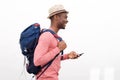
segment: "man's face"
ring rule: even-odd
[[[58,14],[58,25],[57,25],[59,29],[65,29],[65,27],[68,21],[67,18],[67,13],[62,13]]]

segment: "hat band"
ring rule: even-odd
[[[63,12],[68,13],[68,11],[67,11],[63,9],[63,10],[56,11],[52,13],[48,16],[48,18],[52,17],[52,16]]]

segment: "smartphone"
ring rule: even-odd
[[[82,54],[78,54],[78,57],[82,56],[84,53],[80,53]]]

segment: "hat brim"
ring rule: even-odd
[[[62,13],[68,13],[68,11],[64,10],[58,10],[60,11],[56,11],[50,14],[48,17],[49,18],[57,14]]]

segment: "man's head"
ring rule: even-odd
[[[56,5],[52,7],[49,9],[49,14],[48,18],[50,19],[52,24],[54,24],[60,29],[65,29],[66,23],[68,22],[67,17],[68,11],[66,11],[62,5]]]

